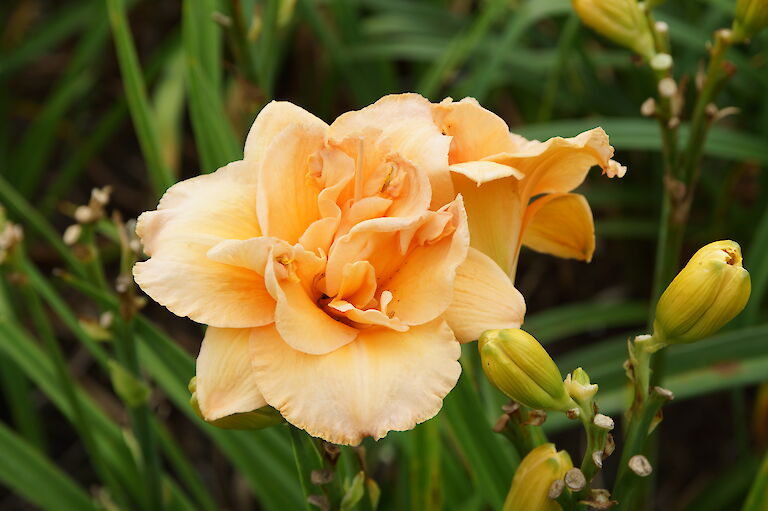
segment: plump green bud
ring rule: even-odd
[[[652,58],[655,52],[653,39],[645,15],[636,0],[572,0],[573,7],[580,19],[588,26],[600,34],[620,45],[630,49],[648,60]]]
[[[573,400],[581,406],[586,407],[594,398],[598,390],[598,385],[592,384],[588,375],[582,368],[578,368],[566,377],[564,384],[567,392]]]
[[[262,429],[282,423],[284,420],[278,411],[271,407],[267,406],[249,412],[233,414],[213,421],[205,421],[212,425],[224,429],[237,429],[241,430],[258,429]],[[200,410],[196,394],[196,377],[193,377],[188,384],[188,388],[191,393],[190,404],[196,415],[202,419],[205,420]]]
[[[668,344],[693,342],[712,335],[742,311],[746,304],[750,295],[751,285],[749,273],[742,265],[742,257],[739,245],[735,241],[725,240],[711,243],[697,251],[664,292],[657,305],[654,326],[654,337],[661,342]]]
[[[736,41],[742,41],[750,39],[764,29],[768,27],[768,0],[739,0],[737,3],[735,17],[733,25],[733,36]]]
[[[494,385],[510,398],[526,406],[537,409],[566,411],[576,406],[566,392],[560,371],[552,359],[534,337],[520,329],[488,330],[480,336],[478,345],[485,374]]]
[[[556,451],[554,444],[548,443],[539,446],[529,452],[522,461],[515,472],[511,487],[504,504],[503,511],[561,511],[561,507],[557,501],[550,499],[548,495],[549,489],[553,482],[564,478],[565,474],[573,467],[570,457],[566,451]]]

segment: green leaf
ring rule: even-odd
[[[619,326],[631,326],[643,324],[647,319],[648,305],[642,302],[622,303],[613,303],[587,302],[555,307],[539,313],[528,315],[522,328],[534,336],[540,343],[545,344],[574,335],[592,330],[602,330]]]
[[[768,208],[763,214],[758,224],[748,250],[744,250],[745,265],[750,273],[752,289],[750,298],[740,321],[746,324],[755,324],[759,322],[761,312],[765,312],[760,306],[765,302],[768,291]]]
[[[481,102],[485,100],[492,84],[492,80],[500,71],[505,57],[518,51],[518,41],[530,26],[546,17],[571,12],[570,2],[566,0],[547,1],[535,0],[529,0],[508,17],[507,23],[502,35],[487,58],[480,60],[466,87],[466,93],[477,98]]]
[[[49,356],[39,348],[31,337],[15,324],[0,320],[0,352],[9,357],[39,388],[70,422],[74,420],[74,412],[56,376]],[[126,442],[127,438],[119,427],[106,416],[81,387],[77,387],[76,392],[86,418],[91,425],[100,451],[112,472],[133,495],[142,495],[141,478],[138,473],[133,454]],[[173,466],[178,467],[185,463],[178,458],[179,449],[168,434],[161,429],[159,423],[155,420],[155,427],[160,428],[159,435],[165,452],[176,452],[176,456],[170,456]],[[205,497],[205,491],[198,483],[195,493],[197,502],[208,509],[214,509],[211,505],[205,506],[206,502],[211,502],[210,496]],[[186,503],[186,498],[175,484],[166,478],[169,484],[172,499],[180,503]],[[185,481],[189,481],[190,474],[188,468],[185,473]],[[194,509],[194,507],[184,504],[187,509]],[[184,466],[189,467],[188,461]]]
[[[0,422],[0,455],[0,481],[33,504],[43,509],[54,511],[95,511],[99,509],[90,498],[87,492],[78,486],[57,467],[4,424]]]
[[[325,21],[320,13],[314,0],[297,0],[303,17],[317,36],[344,80],[356,101],[360,105],[364,105],[377,99],[374,87],[369,84],[365,75],[359,73],[355,67],[350,64],[348,51],[339,40],[337,36]]]
[[[239,141],[233,132],[226,115],[220,89],[220,29],[213,20],[214,2],[207,0],[184,0],[182,8],[182,36],[185,65],[185,80],[189,101],[189,109],[198,152],[203,172],[211,172],[228,163],[243,158]]]
[[[152,103],[158,128],[158,136],[164,162],[173,174],[174,178],[178,178],[181,150],[182,122],[184,107],[184,62],[182,48],[177,44],[169,57],[161,78],[156,87]]]
[[[490,507],[500,508],[508,490],[512,475],[520,459],[509,443],[499,435],[492,432],[492,420],[488,417],[478,390],[474,386],[470,362],[466,357],[462,357],[463,372],[456,386],[445,399],[441,417],[445,418],[451,434],[451,439],[461,451],[468,466],[468,475],[473,481],[478,492]],[[473,345],[466,350],[477,348]]]
[[[765,510],[768,499],[768,452],[766,452],[760,467],[756,475],[753,483],[743,507],[741,511],[758,511]]]
[[[443,494],[441,470],[441,454],[442,450],[440,417],[436,417],[418,426],[410,433],[402,436],[402,441],[406,449],[409,471],[410,509],[417,509],[427,511],[443,509]]]
[[[454,38],[445,49],[442,55],[425,73],[419,82],[417,89],[425,97],[434,99],[448,75],[458,69],[469,57],[488,32],[492,24],[504,11],[509,3],[505,0],[490,0],[482,5],[481,11],[474,20],[469,28]]]
[[[674,392],[677,401],[721,390],[739,387],[764,381],[768,370],[768,324],[720,333],[692,344],[668,347],[666,357],[667,369],[664,386]],[[580,349],[555,359],[559,367],[567,371],[579,366],[583,367],[600,387],[597,399],[600,409],[609,415],[623,410],[629,399],[624,371],[621,364],[626,358],[626,341],[629,335]],[[557,430],[575,425],[563,416],[553,414],[544,425],[549,430]]]
[[[135,130],[147,167],[151,184],[156,196],[161,196],[174,182],[171,171],[163,158],[158,133],[157,122],[154,111],[150,108],[144,79],[126,16],[123,0],[106,0],[117,54],[129,107]]]
[[[36,28],[30,36],[23,39],[13,50],[0,53],[0,77],[10,73],[24,66],[29,62],[51,50],[56,45],[86,25],[91,18],[92,2],[80,2],[72,4],[63,5],[53,14],[46,18],[46,23]]]

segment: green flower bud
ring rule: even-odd
[[[510,398],[526,406],[536,409],[567,411],[576,405],[566,392],[560,371],[544,349],[533,336],[519,329],[488,330],[480,336],[478,345],[485,374],[494,385]]]
[[[566,390],[572,399],[583,408],[586,408],[592,401],[598,390],[598,385],[591,383],[588,374],[582,368],[578,368],[567,376],[564,382]]]
[[[572,0],[573,8],[584,23],[595,31],[620,45],[630,49],[648,60],[652,58],[655,52],[653,39],[645,15],[636,0]]]
[[[733,36],[736,41],[742,41],[750,39],[768,26],[768,0],[739,0],[736,6],[736,11],[733,26]]]
[[[539,446],[529,452],[522,461],[515,472],[511,487],[504,504],[503,511],[561,511],[561,507],[557,501],[550,499],[548,495],[549,489],[553,482],[564,478],[566,472],[573,467],[570,457],[566,451],[556,451],[554,444],[548,443]]]
[[[666,344],[693,342],[711,335],[721,328],[743,310],[750,295],[751,285],[749,273],[742,267],[742,257],[739,245],[735,242],[727,240],[710,243],[697,251],[664,292],[657,305],[654,326],[654,337]]]
[[[252,429],[262,429],[282,423],[284,420],[278,411],[271,407],[267,406],[249,412],[241,413],[237,413],[212,421],[205,421],[212,425],[224,429],[237,429],[241,430]],[[196,377],[193,377],[188,384],[188,388],[191,393],[190,404],[196,415],[202,419],[205,420],[200,410],[196,394]]]

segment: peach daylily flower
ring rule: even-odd
[[[595,247],[593,217],[585,197],[570,192],[582,183],[591,167],[598,164],[609,177],[622,177],[627,169],[611,159],[613,151],[602,128],[591,129],[572,138],[555,137],[544,142],[530,141],[511,133],[505,122],[469,97],[457,102],[448,99],[434,106],[434,119],[442,132],[452,137],[449,160],[455,190],[463,195],[468,215],[472,246],[491,257],[514,279],[520,249],[523,244],[537,251],[568,258],[590,261]]]
[[[209,325],[197,361],[196,397],[201,413],[208,422],[271,405],[294,425],[336,444],[358,444],[366,435],[379,439],[392,430],[405,430],[435,415],[460,375],[459,341],[473,340],[487,328],[519,327],[525,309],[522,298],[499,266],[481,252],[469,249],[469,231],[462,196],[456,196],[448,167],[451,141],[434,122],[433,105],[416,94],[390,96],[360,111],[343,114],[331,126],[290,103],[271,102],[259,114],[247,138],[243,159],[214,172],[177,183],[166,192],[156,210],[140,215],[137,230],[149,259],[134,266],[135,280],[147,294],[174,313]]]

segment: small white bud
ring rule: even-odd
[[[581,491],[586,485],[586,480],[585,476],[581,470],[577,468],[572,468],[566,472],[564,479],[565,484],[570,489],[575,492]]]
[[[66,228],[63,234],[63,240],[66,245],[71,246],[77,243],[82,233],[82,226],[79,224],[72,224]]]
[[[99,326],[106,329],[112,325],[114,318],[114,314],[110,311],[105,311],[100,315],[99,320]]]
[[[668,54],[664,53],[657,54],[651,59],[650,64],[652,68],[657,71],[664,71],[668,70],[672,67],[673,61],[672,57]]]
[[[89,223],[94,221],[96,216],[92,208],[88,206],[82,205],[77,207],[74,213],[74,217],[77,222],[81,224]]]
[[[614,422],[612,418],[608,416],[602,414],[598,414],[593,418],[593,423],[598,427],[609,431],[614,429]]]
[[[561,479],[557,479],[553,481],[548,491],[548,499],[555,500],[561,496],[563,492],[565,487],[565,482]]]
[[[101,205],[101,206],[105,206],[109,201],[112,190],[111,186],[105,186],[101,188],[93,188],[91,192],[91,200]]]
[[[666,77],[659,81],[658,88],[660,95],[667,98],[670,98],[676,94],[677,90],[677,85],[674,79]]]
[[[629,468],[636,474],[641,477],[645,477],[649,476],[652,472],[652,467],[650,463],[646,457],[642,455],[636,455],[631,457],[628,463]]]
[[[656,112],[656,103],[655,98],[649,97],[642,103],[640,111],[644,117],[649,117],[653,116]]]

